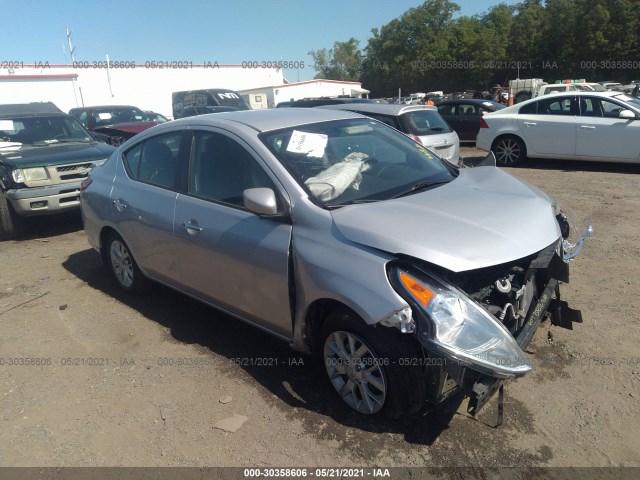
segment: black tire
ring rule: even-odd
[[[0,239],[6,240],[18,238],[24,234],[24,219],[17,214],[8,200],[5,192],[0,192]]]
[[[523,164],[526,159],[526,147],[523,141],[518,137],[511,135],[507,135],[498,138],[494,141],[491,150],[495,155],[497,164],[501,166],[518,166]]]
[[[148,290],[150,286],[150,282],[141,271],[131,253],[129,248],[120,235],[112,231],[108,236],[105,243],[106,252],[111,271],[119,287],[127,293],[138,294],[142,293]]]
[[[427,397],[427,383],[423,368],[417,360],[421,358],[421,349],[415,340],[408,334],[403,334],[397,329],[380,325],[368,326],[354,314],[346,310],[332,312],[326,319],[322,329],[320,354],[322,355],[328,378],[334,389],[346,404],[359,413],[370,415],[378,414],[394,419],[401,415],[415,413],[425,405]],[[349,338],[354,339],[353,348],[356,351],[366,350],[366,354],[354,355],[358,360],[344,363],[340,363],[340,358],[335,352],[335,346],[339,344],[349,350]],[[366,380],[356,378],[367,373]],[[381,389],[375,385],[381,385],[385,388]],[[349,373],[349,365],[353,367]],[[351,380],[351,388],[347,385]]]

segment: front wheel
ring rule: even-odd
[[[112,273],[118,284],[121,289],[129,293],[141,293],[149,288],[149,280],[143,275],[124,240],[114,232],[109,235],[106,244]]]
[[[491,150],[495,155],[497,164],[501,166],[514,166],[521,165],[526,160],[526,146],[522,140],[514,136],[505,136],[497,139],[492,146]]]
[[[419,362],[410,360],[420,358],[420,349],[414,339],[391,327],[367,325],[353,314],[346,311],[332,313],[327,319],[323,329],[323,346],[322,353],[328,377],[334,389],[346,404],[358,413],[369,415],[380,413],[393,418],[418,411],[426,401],[426,379]]]
[[[17,238],[23,235],[24,231],[24,219],[17,214],[10,203],[5,192],[0,192],[0,239],[5,239],[7,240]]]

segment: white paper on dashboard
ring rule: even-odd
[[[305,154],[309,157],[316,158],[323,158],[328,141],[328,136],[325,134],[320,134],[305,132],[294,130],[287,146],[287,151],[294,153],[298,153]]]

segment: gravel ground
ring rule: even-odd
[[[563,287],[563,299],[583,313],[584,322],[570,331],[543,323],[527,351],[535,372],[505,386],[505,425],[494,429],[496,414],[495,397],[475,419],[466,414],[466,401],[457,398],[433,412],[396,421],[373,420],[351,413],[333,394],[318,360],[289,350],[286,344],[159,285],[144,297],[132,297],[120,292],[86,240],[78,213],[29,221],[27,239],[0,243],[0,379],[0,466],[384,466],[475,467],[640,466],[640,358],[639,341],[640,279],[638,232],[640,221],[639,166],[540,161],[508,172],[535,184],[594,223],[595,235],[572,265],[571,282]],[[463,156],[476,158],[482,152],[463,147]],[[253,365],[246,359],[265,358],[268,365]]]

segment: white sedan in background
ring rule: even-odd
[[[477,148],[493,152],[499,165],[513,166],[523,163],[527,158],[550,158],[632,163],[640,161],[640,99],[618,92],[565,92],[536,98],[483,116],[476,142]]]

